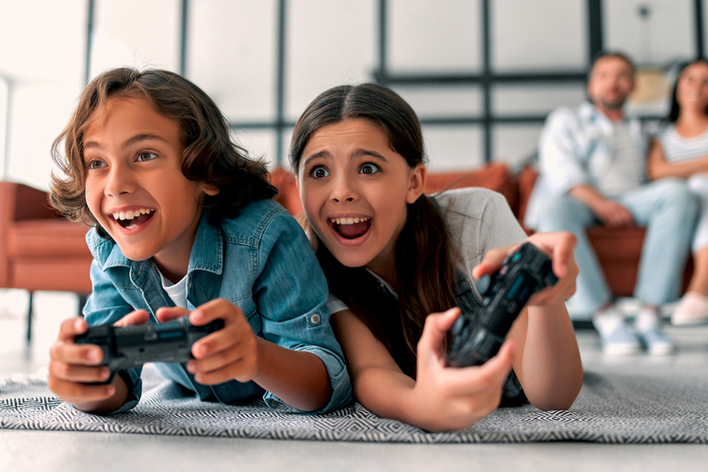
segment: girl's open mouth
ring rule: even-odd
[[[371,218],[332,218],[328,220],[330,225],[337,234],[346,239],[356,239],[366,234],[371,226]]]
[[[155,213],[155,210],[149,209],[140,209],[135,211],[119,212],[113,213],[111,216],[118,225],[126,229],[134,229],[145,223],[153,217]]]

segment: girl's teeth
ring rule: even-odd
[[[340,225],[349,225],[367,221],[370,218],[362,218],[356,217],[354,218],[334,218],[333,217],[332,222]]]

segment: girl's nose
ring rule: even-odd
[[[358,195],[355,188],[350,181],[346,178],[341,178],[339,179],[335,179],[333,183],[331,196],[332,200],[339,203],[345,202],[352,202],[356,200]]]

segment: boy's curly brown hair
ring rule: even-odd
[[[210,223],[215,225],[224,217],[236,217],[241,210],[253,201],[273,197],[278,190],[269,183],[268,173],[264,160],[251,160],[245,151],[230,139],[228,122],[213,101],[199,87],[177,74],[162,70],[146,70],[141,72],[131,68],[118,68],[103,73],[97,77],[84,89],[76,109],[68,124],[52,145],[52,158],[66,177],[61,177],[52,172],[50,188],[50,203],[68,219],[89,226],[96,226],[101,236],[108,237],[107,233],[100,227],[88,208],[85,197],[86,168],[83,159],[83,136],[95,112],[112,97],[145,99],[161,114],[179,123],[184,150],[182,158],[182,171],[187,179],[203,183],[219,190],[216,196],[205,196],[203,206],[211,208]],[[63,156],[59,149],[63,141],[65,152]]]

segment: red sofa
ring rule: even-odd
[[[83,297],[91,292],[89,268],[92,259],[84,240],[87,229],[64,220],[49,207],[46,193],[21,184],[0,181],[0,287],[25,289],[31,293],[42,290],[75,292]],[[527,168],[517,175],[512,174],[504,164],[490,164],[481,168],[469,171],[439,173],[429,172],[425,192],[432,193],[445,189],[476,186],[492,189],[504,195],[517,218],[522,222],[528,200],[537,176],[535,169]],[[645,232],[643,228],[629,229],[610,229],[598,227],[587,230],[590,240],[597,253],[612,293],[616,296],[631,296],[636,282],[638,266]],[[293,215],[301,214],[302,207],[294,176],[282,168],[271,171],[271,182],[280,190],[275,199]],[[692,264],[689,260],[684,279],[684,289],[692,271]],[[28,341],[31,333],[31,302],[28,317]]]
[[[36,291],[58,291],[75,292],[83,298],[91,292],[89,269],[92,259],[84,238],[88,228],[66,221],[54,210],[49,206],[47,193],[22,184],[4,181],[0,181],[0,288],[26,289],[30,294],[27,336],[28,342],[31,337],[32,305],[32,294]]]

